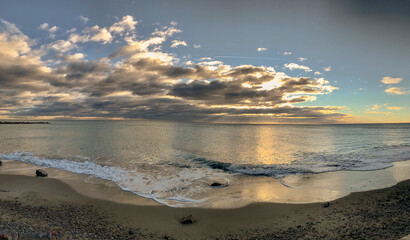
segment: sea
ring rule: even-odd
[[[104,179],[114,183],[124,190],[169,206],[181,207],[201,205],[211,201],[213,192],[233,186],[238,182],[242,185],[260,179],[277,181],[290,188],[283,179],[294,176],[302,177],[331,172],[375,171],[392,167],[395,162],[410,160],[410,124],[357,124],[335,125],[283,125],[226,124],[196,123],[140,120],[104,121],[83,121],[51,121],[50,124],[0,125],[0,159],[11,160],[88,175],[100,179]],[[244,194],[233,196],[239,199]]]

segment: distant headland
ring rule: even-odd
[[[0,121],[0,124],[50,124],[49,122],[45,122],[33,121],[34,122],[28,121]]]

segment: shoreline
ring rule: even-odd
[[[280,179],[261,176],[256,177],[244,175],[224,187],[212,187],[199,197],[209,200],[200,204],[184,204],[173,205],[169,207],[185,207],[224,209],[240,208],[255,203],[288,203],[296,204],[317,203],[337,200],[354,192],[360,192],[390,187],[402,181],[410,179],[410,160],[398,162],[394,162],[392,167],[370,171],[340,171],[298,175],[290,175]],[[149,198],[127,189],[123,188],[111,180],[103,179],[90,175],[53,168],[45,167],[13,160],[3,160],[4,164],[0,169],[0,174],[7,174],[33,176],[35,169],[44,168],[49,174],[48,178],[56,179],[64,182],[81,194],[93,198],[137,205],[162,205],[169,206],[160,199]]]
[[[391,187],[363,192],[355,192],[330,202],[330,207],[324,208],[323,203],[298,204],[270,203],[253,203],[241,207],[228,209],[206,208],[171,208],[123,191],[123,197],[103,200],[103,191],[100,196],[94,195],[103,189],[111,194],[120,194],[111,186],[107,187],[106,183],[96,184],[85,183],[79,187],[78,183],[67,184],[71,181],[79,181],[66,174],[64,180],[52,178],[39,178],[32,175],[25,175],[18,172],[5,174],[0,172],[0,235],[17,236],[21,239],[48,239],[51,228],[55,234],[54,239],[209,239],[284,239],[311,238],[334,239],[338,238],[351,239],[360,238],[389,239],[399,239],[410,234],[410,180],[403,181]],[[191,214],[196,222],[189,225],[180,224],[180,219]],[[33,173],[33,168],[26,171]]]

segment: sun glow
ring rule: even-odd
[[[280,82],[275,78],[276,79],[266,82],[263,83],[259,86],[261,86],[261,90],[271,90],[275,88],[280,87],[282,83]]]

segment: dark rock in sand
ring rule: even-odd
[[[196,221],[195,220],[192,215],[187,215],[189,216],[183,217],[180,221],[180,223],[185,224],[192,224]]]
[[[0,166],[2,166],[2,161],[0,161]]]
[[[224,184],[217,182],[215,182],[210,185],[213,187],[217,187],[224,186]]]
[[[48,176],[47,172],[41,169],[37,169],[39,170],[36,170],[36,176],[41,177],[47,177]]]
[[[327,202],[322,206],[325,208],[329,207],[331,205],[329,204],[331,203]]]

